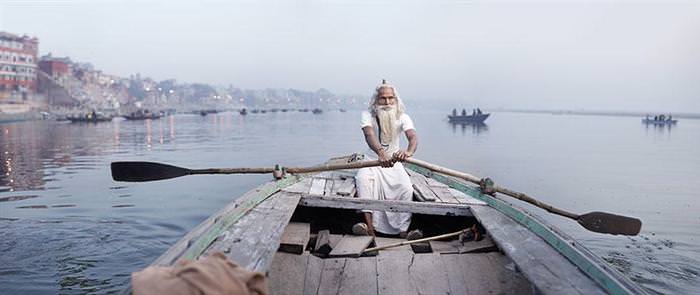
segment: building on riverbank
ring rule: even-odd
[[[54,57],[49,53],[49,54],[41,57],[38,64],[39,69],[45,73],[58,84],[64,87],[66,86],[66,82],[68,77],[71,72],[70,66],[71,60],[67,57]]]
[[[37,63],[38,45],[39,41],[36,37],[22,36],[0,31],[0,104],[11,103],[19,103],[33,99],[37,88]]]

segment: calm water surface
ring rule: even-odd
[[[244,118],[236,113],[225,113],[203,117],[196,115],[177,115],[154,121],[121,121],[86,125],[50,122],[30,122],[0,125],[0,282],[0,294],[108,293],[119,290],[128,282],[130,273],[147,265],[189,230],[236,196],[268,180],[270,176],[194,176],[149,183],[118,183],[111,180],[108,164],[120,160],[160,161],[193,168],[271,166],[277,163],[289,166],[318,164],[330,157],[366,150],[359,126],[359,112],[327,112],[321,115],[305,113],[250,114]],[[700,294],[700,124],[698,120],[682,120],[671,129],[642,125],[637,118],[494,113],[485,127],[449,126],[441,112],[420,111],[411,113],[421,141],[416,157],[480,176],[489,176],[501,185],[524,192],[560,207],[583,213],[596,210],[612,212],[639,217],[644,221],[642,233],[634,238],[594,234],[584,231],[575,223],[532,208],[534,212],[562,228],[628,276],[653,293]]]

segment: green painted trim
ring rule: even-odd
[[[180,257],[186,259],[193,260],[201,255],[214,241],[220,235],[231,226],[248,213],[248,212],[268,198],[282,189],[301,180],[301,177],[289,175],[282,179],[274,182],[267,186],[263,187],[256,196],[244,201],[233,210],[223,217],[217,222],[193,244],[186,249],[185,253]]]
[[[623,276],[613,269],[599,261],[586,256],[582,251],[584,251],[593,256],[591,252],[573,240],[569,241],[565,239],[550,226],[545,223],[532,214],[507,203],[501,200],[482,194],[477,187],[472,187],[454,179],[432,171],[428,169],[411,164],[405,163],[406,167],[419,173],[427,177],[433,178],[451,187],[482,201],[486,202],[489,206],[495,209],[516,221],[540,237],[575,265],[610,294],[636,294],[645,293],[643,290],[627,280]]]

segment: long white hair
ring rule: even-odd
[[[377,114],[377,103],[381,89],[386,88],[392,89],[396,100],[396,118],[399,118],[405,111],[405,107],[403,103],[395,86],[387,83],[384,79],[381,85],[377,86],[371,98],[369,106],[369,111],[374,118]]]

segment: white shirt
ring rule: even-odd
[[[399,144],[400,142],[399,138],[402,133],[412,129],[415,130],[415,128],[411,119],[406,113],[403,113],[398,119],[395,125],[397,129],[394,131],[395,137],[390,142],[388,146],[381,145],[388,156],[400,150]],[[374,127],[375,134],[379,135],[378,123],[376,119],[372,117],[371,113],[368,111],[362,111],[361,126],[363,128],[369,126]]]

